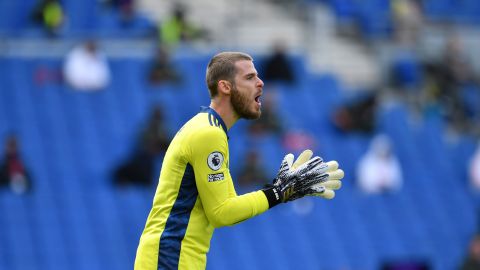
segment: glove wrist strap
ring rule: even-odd
[[[275,187],[271,185],[267,185],[262,191],[263,191],[267,199],[269,204],[269,208],[272,208],[282,202],[283,197],[280,191]]]

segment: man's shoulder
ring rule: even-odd
[[[225,133],[220,125],[214,121],[212,121],[207,113],[199,113],[191,119],[182,127],[181,132],[188,132],[189,138],[194,139],[198,139],[211,138],[213,139],[226,137]],[[205,142],[208,143],[210,142]]]

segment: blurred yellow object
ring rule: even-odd
[[[49,2],[45,7],[43,11],[43,18],[44,22],[47,27],[52,29],[57,27],[60,26],[63,20],[63,11],[61,5],[57,2]]]

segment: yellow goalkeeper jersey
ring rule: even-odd
[[[139,242],[135,263],[135,270],[172,269],[206,269],[206,258],[214,228],[238,223],[266,211],[270,206],[264,191],[257,191],[237,196],[230,174],[229,165],[228,131],[224,122],[214,110],[208,107],[204,107],[201,112],[188,121],[176,134],[167,151],[161,169],[159,181],[151,210],[147,219],[145,227]]]

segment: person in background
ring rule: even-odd
[[[171,82],[176,83],[180,82],[182,78],[170,61],[170,56],[168,50],[164,46],[160,46],[157,50],[154,59],[148,75],[148,79],[151,84],[159,84]]]
[[[476,270],[480,269],[480,235],[476,234],[471,241],[469,248],[468,253],[463,262],[460,268],[460,270]]]
[[[470,133],[474,136],[477,131],[478,126],[474,111],[478,110],[478,104],[479,88],[478,79],[471,62],[471,58],[467,53],[459,35],[452,33],[447,38],[441,58],[435,61],[425,63],[426,68],[431,78],[431,85],[429,90],[433,93],[432,99],[440,105],[442,110],[442,114],[447,121],[451,130],[460,133]],[[468,89],[473,90],[473,96],[466,96]]]
[[[31,188],[30,178],[28,173],[18,151],[18,144],[17,140],[15,136],[9,136],[6,141],[5,146],[5,151],[3,159],[0,164],[0,185],[5,187],[9,187],[14,193],[19,194],[23,194],[30,190]]]
[[[332,116],[332,123],[339,131],[347,133],[352,132],[372,133],[375,129],[376,117],[377,102],[377,98],[375,94],[370,94],[349,104],[345,104],[336,109]]]
[[[180,4],[176,4],[173,9],[172,15],[165,21],[162,22],[159,27],[160,35],[160,42],[165,45],[171,48],[176,46],[182,42],[189,42],[195,40],[195,39],[208,38],[208,33],[204,30],[198,27],[192,23],[188,21],[186,14],[187,12],[185,7]]]
[[[394,24],[394,37],[397,43],[401,44],[412,45],[416,44],[423,24],[423,15],[421,5],[421,0],[391,0],[391,8],[392,20]]]
[[[123,186],[130,184],[136,184],[146,186],[152,185],[153,180],[153,176],[156,158],[159,157],[165,153],[169,144],[170,138],[166,129],[164,126],[163,114],[161,108],[157,106],[153,110],[150,118],[145,128],[141,133],[139,142],[132,155],[128,161],[117,168],[114,174],[114,180],[116,185]]]
[[[265,60],[263,74],[264,72],[264,80],[271,82],[281,82],[290,84],[295,82],[295,76],[289,59],[288,58],[286,45],[282,42],[278,41],[273,44],[273,54],[271,55]]]
[[[72,87],[77,90],[86,91],[90,91],[101,90],[109,85],[111,76],[109,67],[106,56],[98,49],[97,44],[92,40],[90,40],[73,48],[73,50],[67,55],[63,69],[63,75],[66,82]]]
[[[357,169],[357,179],[360,189],[367,194],[377,194],[396,191],[400,189],[402,185],[402,173],[400,165],[392,150],[390,139],[384,135],[378,135],[372,139],[370,147],[365,155],[359,161]]]
[[[164,118],[161,106],[155,106],[152,111],[151,116],[142,134],[142,140],[145,150],[149,151],[152,155],[156,156],[165,153],[168,147],[170,141],[170,137],[164,122]]]
[[[32,19],[37,23],[41,24],[50,36],[56,36],[60,30],[63,25],[65,21],[66,16],[65,16],[63,8],[58,0],[41,0],[35,8],[32,13]]]

